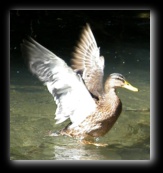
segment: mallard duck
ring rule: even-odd
[[[41,45],[30,37],[28,40],[24,40],[21,46],[22,53],[24,57],[28,59],[30,71],[40,79],[47,87],[49,91],[52,95],[56,103],[57,107],[55,115],[56,124],[62,123],[69,118],[71,122],[64,128],[60,132],[61,135],[66,135],[72,137],[79,138],[84,140],[88,137],[99,137],[105,135],[112,127],[115,123],[121,113],[122,109],[122,104],[119,98],[116,93],[116,88],[120,87],[128,89],[132,91],[138,91],[138,89],[134,87],[126,81],[124,75],[117,73],[110,74],[103,85],[104,65],[104,57],[100,55],[100,50],[97,46],[97,44],[89,24],[86,24],[82,31],[79,41],[74,51],[73,56],[71,60],[71,67],[67,65],[65,61]]]

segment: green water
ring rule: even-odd
[[[45,86],[34,77],[30,73],[27,68],[16,63],[11,63],[10,78],[10,159],[13,160],[149,160],[150,158],[150,86],[149,55],[149,50],[138,48],[140,49],[131,49],[129,48],[119,52],[122,57],[122,63],[118,63],[110,62],[105,68],[106,74],[110,71],[119,72],[125,75],[127,80],[133,85],[139,89],[139,92],[135,93],[124,89],[118,89],[118,94],[123,103],[123,111],[120,117],[109,133],[103,137],[99,138],[98,142],[103,143],[107,143],[108,147],[98,147],[91,145],[83,145],[73,138],[61,136],[57,137],[52,137],[48,136],[49,131],[56,131],[66,126],[68,122],[57,125],[55,123],[54,117],[56,106],[52,96],[50,95]],[[114,52],[107,52],[110,57],[113,53],[118,54]],[[128,57],[123,64],[123,56]],[[133,55],[131,60],[130,58],[131,54]]]

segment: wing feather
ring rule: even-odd
[[[82,77],[84,81],[86,86],[88,89],[94,96],[99,97],[103,94],[103,79],[104,61],[104,57],[102,56],[100,56],[100,50],[97,46],[97,44],[90,27],[88,24],[84,28],[81,34],[81,36],[78,44],[74,51],[72,61],[71,59],[72,68],[76,71],[81,71],[82,73]]]
[[[60,123],[64,121],[69,118],[75,126],[82,121],[96,109],[96,105],[90,94],[82,81],[81,76],[74,71],[60,58],[44,47],[31,38],[29,40],[25,40],[21,45],[22,53],[24,57],[28,59],[30,71],[37,76],[47,87],[50,93],[52,94],[57,105],[56,115],[55,119],[57,120],[56,123]]]

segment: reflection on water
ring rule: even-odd
[[[124,89],[118,89],[118,94],[123,103],[123,111],[119,119],[109,133],[103,137],[99,138],[99,143],[107,143],[108,147],[98,147],[90,145],[85,146],[72,138],[60,136],[58,137],[51,137],[47,136],[49,131],[56,131],[64,127],[68,122],[62,123],[64,124],[55,125],[54,115],[56,106],[52,96],[48,92],[45,86],[44,86],[34,77],[29,73],[27,69],[17,65],[11,64],[10,101],[10,159],[13,160],[146,160],[150,159],[150,104],[149,69],[149,62],[147,61],[143,62],[142,56],[149,60],[149,52],[141,49],[134,52],[134,51],[129,54],[127,50],[120,52],[122,59],[122,63],[116,64],[113,63],[106,65],[105,69],[106,73],[119,72],[125,75],[127,80],[134,86],[140,88],[138,93],[131,92]],[[113,51],[108,53],[110,57],[119,56],[117,52]],[[131,54],[136,56],[129,60],[129,58],[125,60],[125,65],[123,62],[124,61],[123,57],[130,57]],[[133,64],[133,58],[137,59],[138,56],[141,63],[138,62]]]

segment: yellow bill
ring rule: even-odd
[[[124,85],[122,87],[135,92],[138,92],[138,88],[137,88],[133,86],[129,83],[126,81],[125,81]]]

